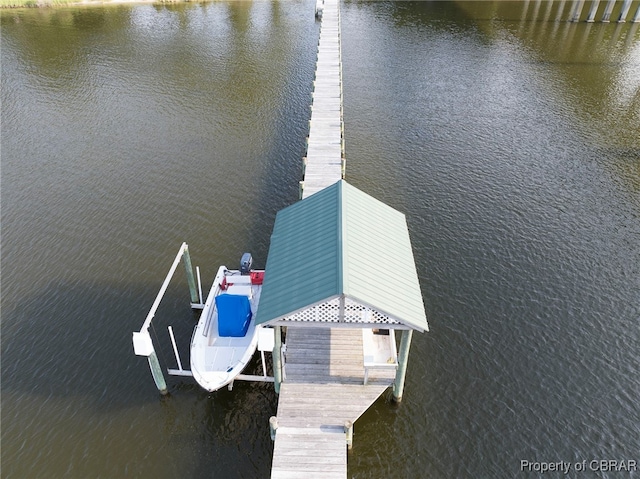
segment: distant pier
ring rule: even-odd
[[[591,22],[600,21],[606,23],[612,21],[612,17],[616,3],[620,4],[620,8],[617,14],[613,19],[619,23],[623,23],[627,21],[631,10],[632,0],[605,0],[607,1],[595,0],[588,1],[584,0],[574,0],[573,3],[570,16],[570,21],[575,22],[579,22],[582,18],[587,22]],[[640,22],[640,6],[639,4],[634,14],[630,19],[631,22]],[[588,3],[590,8],[585,8]],[[583,16],[586,11],[586,18]]]

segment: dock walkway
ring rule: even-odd
[[[394,381],[395,370],[372,371],[367,386],[363,385],[364,374],[362,340],[362,329],[289,327],[287,333],[286,378],[281,387],[277,411],[278,427],[276,434],[272,467],[272,479],[298,478],[312,479],[319,478],[347,478],[347,437],[344,425],[348,421],[354,423]]]
[[[363,329],[310,327],[291,325],[286,329],[286,349],[284,365],[284,379],[280,387],[271,479],[299,479],[334,478],[347,479],[347,446],[352,441],[353,423],[395,382],[395,368],[382,368],[365,371],[365,354],[369,354],[369,344],[363,344]],[[301,184],[301,199],[305,199],[344,178],[344,147],[339,0],[324,0],[314,87],[304,178]]]
[[[344,153],[341,61],[339,0],[325,0],[320,31],[310,124],[304,175],[302,186],[302,199],[307,197],[342,179],[344,174]]]

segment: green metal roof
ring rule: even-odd
[[[411,246],[405,215],[341,180],[319,192],[282,210],[277,214],[266,265],[264,282],[256,318],[258,324],[286,324],[292,322],[385,324],[389,327],[407,327],[421,331],[428,330],[428,326]]]

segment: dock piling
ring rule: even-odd
[[[149,363],[153,378],[157,387],[159,391],[162,395],[168,395],[168,390],[166,384],[159,361],[155,351],[152,351],[148,358]]]
[[[605,10],[603,14],[602,21],[603,23],[607,23],[610,22],[610,18],[614,8],[615,2],[617,0],[609,0],[607,4],[606,5]]]
[[[618,23],[624,23],[625,21],[631,6],[632,0],[624,0],[618,20]]]
[[[413,331],[411,329],[407,330],[404,330],[402,334],[398,358],[398,367],[393,387],[393,398],[396,403],[401,402],[404,386],[410,346]]]
[[[143,328],[141,331],[133,333],[132,340],[135,354],[139,356],[143,356],[147,357],[153,378],[156,385],[161,394],[165,396],[168,392],[166,384],[158,358],[155,352],[152,340],[147,329]]]
[[[275,326],[275,345],[272,356],[273,358],[274,380],[274,387],[276,394],[280,394],[280,388],[282,381],[282,347],[281,326]]]
[[[571,22],[578,22],[580,18],[581,14],[585,1],[586,0],[576,0],[574,3],[574,8],[571,15]]]
[[[601,0],[594,0],[589,11],[586,21],[590,23],[594,22],[597,11],[600,1]]]
[[[278,420],[276,416],[271,416],[269,420],[270,436],[272,441],[275,441],[276,433],[276,432],[278,428]]]
[[[196,284],[191,261],[188,249],[189,248],[185,246],[183,253],[183,259],[185,267],[191,298],[192,304],[201,304],[201,300],[198,295],[198,291],[196,288]]]
[[[348,450],[351,450],[353,446],[353,424],[351,421],[347,420],[344,425],[344,430],[346,434],[346,442]]]

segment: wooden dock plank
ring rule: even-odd
[[[271,479],[286,478],[346,478],[347,463],[346,444],[346,435],[343,428],[299,427],[287,427],[283,425],[277,429],[275,440]]]

